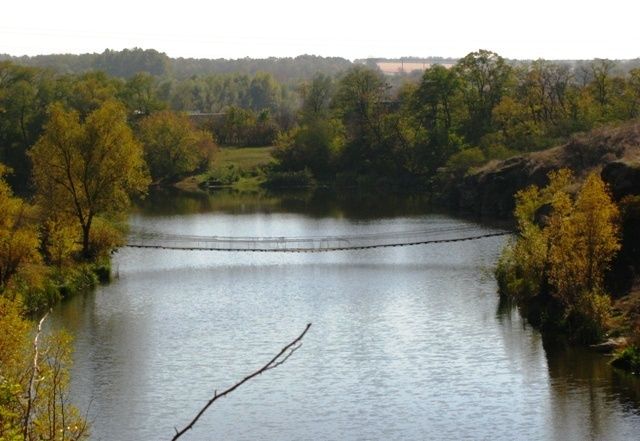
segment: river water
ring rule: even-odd
[[[632,440],[640,438],[640,381],[609,367],[606,356],[547,342],[510,307],[499,303],[492,269],[506,238],[494,237],[476,241],[397,248],[306,254],[269,254],[123,249],[113,257],[114,281],[84,296],[78,296],[56,308],[51,324],[68,329],[75,338],[75,363],[72,373],[72,399],[89,414],[95,440],[170,440],[176,427],[182,428],[217,390],[222,391],[269,360],[309,322],[313,324],[301,347],[285,364],[262,375],[213,405],[183,440],[373,440],[476,439]],[[130,218],[133,226],[155,232],[229,236],[314,236],[414,230],[470,223],[439,214],[430,214],[420,198],[365,198],[242,196],[223,193],[214,196],[154,195]],[[478,233],[492,232],[492,228],[476,225]]]

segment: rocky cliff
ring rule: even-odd
[[[609,127],[574,136],[566,144],[546,150],[518,156],[502,161],[495,161],[469,174],[450,188],[449,200],[454,208],[462,212],[471,213],[486,217],[509,217],[514,209],[514,194],[531,184],[546,185],[549,171],[568,167],[580,178],[595,169],[600,170],[602,178],[609,184],[614,197],[618,199],[631,194],[640,194],[640,120],[617,127]]]

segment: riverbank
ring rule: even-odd
[[[515,193],[531,185],[542,187],[548,183],[548,172],[564,168],[571,170],[578,180],[567,190],[569,194],[574,194],[590,173],[597,173],[606,184],[620,211],[619,223],[621,248],[611,263],[605,278],[606,289],[611,295],[611,316],[606,325],[604,340],[615,338],[620,347],[611,346],[618,358],[635,359],[629,356],[640,352],[640,246],[640,150],[640,122],[634,122],[606,127],[594,131],[573,136],[566,144],[543,151],[518,156],[502,161],[494,161],[457,179],[449,179],[439,195],[439,201],[457,212],[469,213],[480,218],[489,217],[511,218],[515,205]],[[627,362],[615,363],[619,366],[638,371],[640,366]],[[542,321],[535,311],[525,313],[534,315],[530,318],[533,323]],[[549,206],[546,211],[536,214],[537,221],[549,214]]]
[[[264,169],[274,162],[271,153],[274,147],[221,147],[216,154],[210,170],[193,176],[186,177],[175,184],[177,188],[192,192],[201,189],[231,188],[240,191],[253,191],[258,189],[265,180]]]
[[[24,310],[27,315],[34,318],[63,301],[77,295],[81,295],[95,288],[99,285],[109,283],[111,279],[111,258],[103,258],[94,262],[81,262],[70,264],[60,268],[50,267],[44,269],[42,279],[36,283],[25,285],[15,291],[21,297]]]

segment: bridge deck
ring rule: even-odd
[[[398,247],[467,241],[513,234],[508,231],[493,231],[479,234],[477,226],[457,226],[426,230],[395,232],[389,232],[339,236],[276,237],[240,237],[218,236],[197,236],[153,233],[141,231],[133,232],[126,243],[125,247],[177,250],[199,250],[249,252],[323,252],[370,249],[390,247]]]

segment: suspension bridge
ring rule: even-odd
[[[138,230],[132,231],[125,246],[133,248],[144,248],[170,250],[191,250],[241,252],[317,253],[322,252],[374,249],[379,248],[400,247],[469,241],[514,234],[510,231],[502,230],[482,231],[475,225],[455,225],[421,230],[371,233],[350,235],[290,237],[252,237],[230,236],[206,236],[171,234]]]

